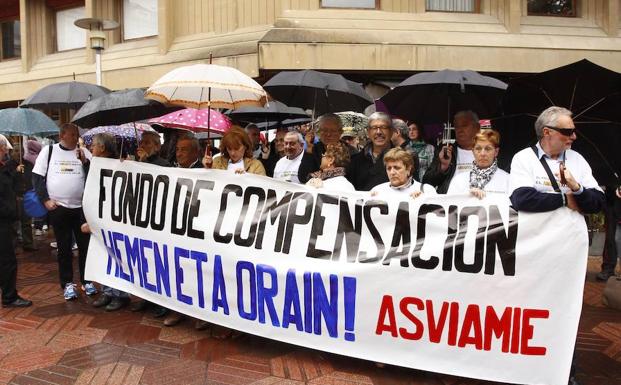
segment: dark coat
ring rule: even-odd
[[[17,208],[15,188],[16,188],[16,177],[13,162],[8,162],[8,163],[0,167],[0,223],[5,224],[9,224],[13,222],[17,219]]]
[[[422,179],[422,184],[430,184],[436,188],[437,193],[445,195],[448,190],[451,181],[456,171],[457,157],[457,144],[449,144],[452,148],[452,158],[449,167],[446,172],[443,173],[440,168],[440,164],[439,153],[443,147],[437,147],[434,153],[434,157],[430,166],[425,173]]]
[[[152,164],[164,167],[170,167],[171,165],[169,161],[159,156],[160,155],[156,153],[145,159],[144,163]]]
[[[322,155],[326,152],[326,145],[321,141],[313,144],[313,152],[309,153],[305,152],[302,158],[298,172],[298,178],[302,184],[306,183],[309,179],[308,175],[319,170],[320,168]],[[351,156],[357,153],[355,148],[342,141],[340,142],[347,147]]]
[[[374,161],[370,152],[371,145],[367,145],[363,150],[355,154],[351,158],[351,162],[346,175],[347,179],[352,183],[356,190],[361,191],[369,191],[375,186],[389,181],[383,160],[385,154],[390,148],[382,152],[375,161]]]

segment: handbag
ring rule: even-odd
[[[34,188],[25,192],[23,198],[23,205],[24,211],[29,217],[36,218],[44,217],[47,214],[48,210],[40,200]],[[49,166],[52,154],[53,145],[49,145],[48,158],[47,164],[49,172]],[[46,179],[47,177],[47,170],[46,172]]]

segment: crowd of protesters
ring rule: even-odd
[[[585,159],[570,148],[576,136],[570,111],[560,107],[550,107],[541,113],[535,124],[538,143],[515,154],[509,174],[498,167],[497,159],[500,149],[500,136],[496,131],[480,128],[478,116],[472,111],[460,111],[454,116],[455,143],[435,147],[424,140],[423,127],[377,112],[369,115],[364,144],[360,136],[349,127],[344,128],[339,116],[331,113],[321,116],[312,128],[276,129],[274,140],[268,144],[257,126],[251,124],[244,129],[234,125],[222,138],[218,149],[209,147],[205,151],[197,138],[188,132],[165,133],[163,145],[157,132],[144,132],[136,152],[135,160],[163,167],[170,167],[226,170],[230,172],[263,175],[289,183],[305,184],[313,188],[341,191],[368,191],[369,195],[383,199],[416,199],[423,195],[466,193],[482,199],[489,194],[508,194],[514,209],[532,212],[546,212],[564,206],[582,213],[595,213],[605,209],[605,197]],[[79,288],[88,296],[97,294],[99,289],[83,277],[89,238],[89,229],[82,212],[82,197],[91,157],[119,158],[115,138],[104,133],[94,136],[90,150],[79,145],[79,128],[71,123],[60,127],[59,143],[43,147],[34,141],[27,141],[23,165],[8,158],[10,144],[6,138],[0,138],[0,209],[2,306],[30,306],[31,302],[20,297],[16,290],[16,263],[13,243],[14,221],[20,218],[24,250],[33,250],[30,220],[20,213],[17,197],[32,186],[48,211],[49,221],[54,229],[58,252],[59,284],[67,301],[78,298]],[[93,305],[112,312],[130,304],[129,294],[104,286]],[[163,324],[172,326],[182,321],[185,316],[143,300],[133,302],[131,309],[138,312],[150,307],[155,317],[166,317]],[[233,331],[196,320],[196,329],[219,328],[213,335],[222,338],[236,335]],[[78,251],[79,279],[74,278],[72,248],[75,243]],[[617,192],[611,199],[615,202],[621,201],[621,193]]]

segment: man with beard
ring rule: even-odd
[[[375,112],[369,118],[368,123],[367,134],[370,141],[360,152],[352,156],[349,171],[348,169],[347,178],[354,186],[358,190],[367,191],[382,183],[388,182],[388,178],[383,160],[384,155],[392,146],[391,139],[393,132],[392,119],[388,114],[381,112]]]
[[[456,140],[456,144],[444,145],[437,149],[431,164],[423,177],[423,183],[429,184],[435,187],[438,193],[445,194],[448,190],[452,178],[459,173],[471,171],[474,158],[472,150],[475,136],[480,132],[480,128],[478,116],[472,111],[460,111],[455,114],[453,122],[455,128]]]

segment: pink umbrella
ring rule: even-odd
[[[216,110],[212,110],[208,115],[208,109],[201,109],[188,108],[180,110],[149,120],[149,123],[159,124],[165,127],[182,129],[194,132],[209,132],[223,135],[231,126],[230,120],[224,115]]]

